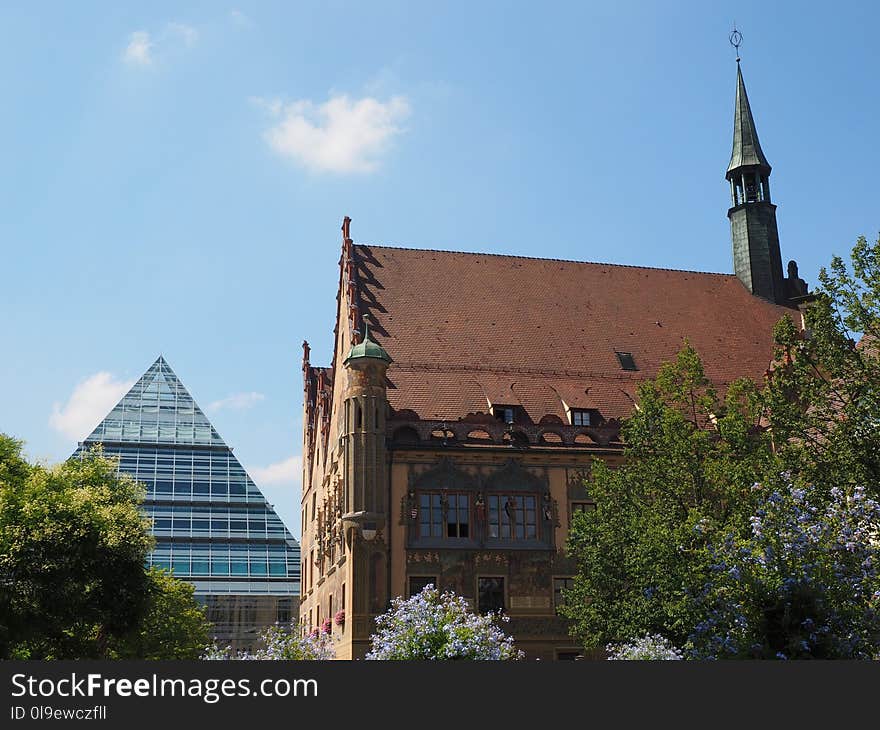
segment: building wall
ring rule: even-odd
[[[518,645],[530,658],[555,659],[558,652],[580,650],[568,632],[568,621],[558,615],[553,578],[571,578],[577,568],[564,552],[573,506],[589,502],[583,483],[597,452],[544,449],[484,448],[455,447],[438,450],[394,450],[391,482],[392,504],[400,506],[400,512],[393,521],[391,548],[391,594],[408,596],[410,577],[430,577],[440,590],[451,590],[464,597],[478,610],[478,580],[482,577],[504,578],[504,612],[511,618],[505,629],[514,634]],[[472,533],[481,533],[474,539],[439,538],[425,541],[419,535],[421,527],[406,508],[410,489],[418,493],[444,488],[471,495]],[[489,536],[489,510],[481,527],[475,518],[474,495],[482,495],[484,501],[508,487],[510,491],[520,487],[535,498],[540,546],[525,547],[526,540],[493,541]],[[605,453],[601,457],[613,464],[619,463],[619,454]],[[543,519],[542,511],[547,506],[550,519]],[[545,504],[543,497],[545,488],[550,500]]]
[[[257,647],[259,634],[267,627],[277,623],[283,626],[289,626],[291,621],[295,621],[298,614],[298,597],[294,596],[289,597],[265,595],[212,595],[195,596],[205,608],[206,616],[213,626],[212,636],[220,647],[230,646],[235,650],[251,650]]]
[[[339,659],[360,658],[367,652],[377,616],[385,611],[392,597],[409,595],[411,577],[430,577],[440,590],[451,590],[464,597],[478,610],[478,579],[491,576],[504,578],[504,610],[511,620],[506,626],[528,656],[554,660],[560,652],[571,655],[581,650],[568,633],[568,622],[557,614],[553,579],[573,577],[576,567],[563,551],[574,507],[589,502],[583,483],[596,456],[614,465],[620,462],[620,449],[580,448],[576,449],[455,446],[423,448],[390,444],[387,453],[388,510],[374,540],[366,542],[355,527],[343,527],[343,538],[334,548],[333,559],[312,560],[312,551],[318,543],[319,515],[312,519],[310,494],[316,494],[318,505],[327,500],[331,485],[341,488],[344,451],[327,462],[335,465],[320,479],[329,486],[321,490],[312,483],[304,500],[307,527],[303,533],[304,575],[300,619],[305,633],[343,607],[347,618],[343,626],[331,625]],[[539,518],[540,544],[492,540],[488,534],[488,513],[481,528],[477,528],[476,497],[482,493],[484,501],[507,484],[534,495],[537,512],[548,508],[550,519]],[[420,535],[419,519],[412,519],[412,494],[444,488],[470,496],[469,519],[474,531],[470,539],[444,538],[423,540]],[[482,540],[475,537],[477,529],[482,529]]]

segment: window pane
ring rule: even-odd
[[[232,561],[231,564],[231,569],[230,573],[233,575],[247,575],[248,571],[248,565],[246,561]]]
[[[478,579],[478,607],[479,613],[483,614],[504,609],[504,579],[500,577],[483,577]]]
[[[194,559],[192,562],[191,574],[196,575],[209,575],[209,561],[205,559]]]

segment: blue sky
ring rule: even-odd
[[[859,233],[873,237],[880,226],[876,31],[880,10],[868,3],[739,2],[735,5],[706,2],[498,3],[324,2],[3,3],[0,7],[0,83],[5,104],[0,120],[0,234],[4,327],[0,376],[0,429],[25,440],[30,457],[63,460],[132,382],[162,353],[297,535],[301,438],[301,341],[308,338],[317,365],[330,361],[341,217],[350,214],[356,242],[529,255],[725,272],[732,271],[724,175],[730,151],[736,63],[727,37],[734,19],[744,35],[743,70],[764,151],[771,162],[784,261],[794,257],[810,283],[833,253],[846,253]]]

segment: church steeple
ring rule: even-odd
[[[735,106],[733,147],[730,161],[727,172],[727,178],[731,179],[731,173],[740,167],[751,166],[761,168],[767,177],[770,173],[772,168],[766,158],[760,145],[739,62],[737,62],[737,84]]]
[[[731,207],[728,212],[731,228],[735,274],[751,293],[779,304],[787,302],[776,219],[776,206],[771,202],[769,182],[771,167],[760,145],[741,70],[739,57],[737,60],[737,83],[734,122],[733,147],[726,177],[731,186]]]

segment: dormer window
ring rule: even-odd
[[[571,424],[575,426],[589,426],[594,425],[595,420],[593,411],[585,409],[571,409],[570,414]]]
[[[514,422],[514,416],[515,408],[511,405],[503,405],[500,404],[492,406],[492,414],[500,421],[504,423],[510,424]]]

